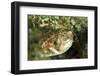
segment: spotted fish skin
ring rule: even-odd
[[[59,55],[64,53],[69,50],[73,43],[73,35],[72,31],[66,31],[68,32],[64,31],[61,31],[63,32],[59,32],[56,34],[51,34],[51,36],[43,41],[41,45],[41,50],[42,48],[41,53],[42,54],[41,57],[46,57]]]

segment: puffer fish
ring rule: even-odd
[[[69,50],[73,43],[73,32],[71,31],[66,31],[68,32],[64,31],[60,31],[62,32],[58,32],[57,34],[53,34],[49,37],[51,38],[49,38],[43,42],[41,46],[42,50],[42,54],[41,57],[46,57],[59,55],[64,53]],[[56,44],[55,45],[55,43],[56,43]]]

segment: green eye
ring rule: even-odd
[[[54,44],[57,45],[57,43],[58,42],[54,41]]]

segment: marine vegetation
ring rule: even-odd
[[[46,60],[63,59],[72,59],[87,58],[88,56],[88,48],[87,44],[88,40],[88,23],[88,19],[87,17],[73,16],[58,16],[36,15],[28,15],[28,60]]]

